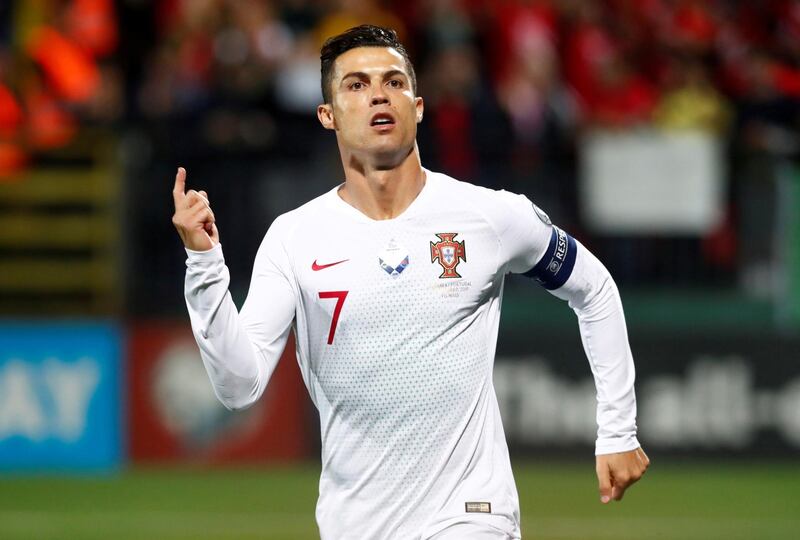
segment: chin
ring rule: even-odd
[[[395,145],[381,145],[375,146],[367,150],[368,153],[377,164],[384,164],[388,169],[398,164],[410,154],[413,149],[413,144],[409,145]]]

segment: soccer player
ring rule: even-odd
[[[423,168],[416,143],[416,127],[423,117],[423,99],[417,96],[414,68],[393,30],[363,25],[328,40],[321,50],[323,104],[316,110],[321,124],[336,135],[346,180],[339,186],[273,221],[256,256],[248,297],[239,313],[228,292],[229,274],[206,192],[185,189],[186,171],[179,168],[174,185],[175,224],[188,253],[185,294],[193,330],[216,395],[230,410],[248,407],[261,396],[292,329],[295,333],[298,364],[310,395],[320,414],[322,467],[316,515],[322,539],[476,539],[521,538],[518,498],[493,385],[492,372],[505,274],[524,273],[564,300],[577,312],[584,347],[596,382],[598,396],[596,462],[602,502],[621,499],[626,488],[643,474],[649,463],[636,438],[634,370],[621,304],[615,284],[601,262],[523,196],[481,188]]]

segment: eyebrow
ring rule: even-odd
[[[408,79],[408,75],[404,72],[396,69],[392,69],[383,73],[381,77],[385,80],[395,76],[400,75]],[[362,72],[350,72],[341,77],[341,82],[349,78],[354,77],[360,79],[369,79],[369,77],[366,73]]]

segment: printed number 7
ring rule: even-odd
[[[338,300],[334,308],[327,343],[329,345],[333,343],[335,333],[342,307],[349,291],[324,291],[319,293],[319,299],[329,299],[334,298]]]

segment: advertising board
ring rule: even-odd
[[[795,455],[800,447],[800,341],[795,338],[777,336],[676,336],[658,335],[632,338],[631,344],[636,366],[639,439],[646,448],[680,453],[777,454]],[[595,385],[577,334],[560,340],[551,336],[525,344],[519,341],[501,339],[504,349],[495,361],[494,380],[509,445],[518,449],[542,450],[593,445],[596,436],[595,409]],[[535,353],[521,353],[526,349]]]
[[[119,465],[122,458],[120,331],[113,324],[5,323],[0,326],[0,469],[111,469]]]
[[[133,462],[183,462],[204,464],[241,463],[260,463],[274,461],[289,461],[307,457],[311,450],[315,427],[306,390],[299,374],[291,338],[262,397],[249,409],[230,412],[215,397],[188,323],[147,321],[134,324],[130,329],[128,353],[129,364],[128,377],[129,391],[128,422],[130,426],[129,453]]]

